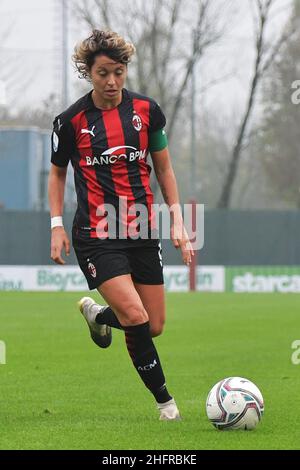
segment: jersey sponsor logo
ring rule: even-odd
[[[53,151],[56,152],[57,152],[59,143],[59,138],[56,132],[54,130],[53,134],[52,143],[53,147]]]
[[[89,275],[90,273],[91,277],[96,278],[97,274],[96,268],[93,263],[89,262],[89,260],[87,260],[88,262],[88,267]]]
[[[87,129],[81,129],[81,134],[89,134],[93,136],[94,138],[95,136],[94,129],[95,131],[95,125],[94,125],[91,130]]]
[[[132,119],[132,123],[135,130],[139,132],[141,131],[142,127],[142,121],[139,115],[135,113]]]
[[[86,156],[86,162],[87,166],[101,165],[108,164],[113,164],[120,160],[126,160],[130,162],[134,161],[138,159],[139,160],[145,159],[146,155],[146,149],[142,150],[138,150],[134,147],[130,146],[119,146],[113,147],[108,149],[101,154],[101,156]]]

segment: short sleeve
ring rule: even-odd
[[[74,138],[73,134],[70,129],[70,123],[63,123],[60,117],[56,117],[53,123],[53,130],[51,140],[52,147],[51,156],[51,162],[55,165],[61,167],[66,167],[68,164],[71,157],[74,144]]]
[[[149,133],[152,133],[165,127],[166,123],[166,118],[159,105],[154,101],[152,101],[150,107],[150,118],[149,129]]]

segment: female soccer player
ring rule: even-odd
[[[153,208],[153,196],[150,186],[150,167],[146,161],[148,150],[151,155],[155,172],[166,204],[174,209],[171,214],[171,235],[174,245],[181,250],[184,263],[189,264],[193,253],[181,216],[177,186],[170,159],[165,131],[165,117],[159,106],[153,99],[127,90],[124,86],[127,73],[127,67],[135,47],[114,32],[94,30],[92,35],[76,46],[73,59],[81,78],[85,78],[92,83],[93,89],[62,113],[55,118],[52,139],[52,163],[49,178],[49,200],[51,215],[51,257],[57,264],[64,264],[62,250],[69,254],[70,244],[62,221],[64,193],[67,166],[70,160],[73,167],[78,204],[73,224],[72,239],[79,265],[87,280],[90,289],[97,289],[109,306],[101,306],[87,296],[78,301],[80,309],[88,324],[93,341],[100,347],[108,347],[111,342],[111,327],[124,330],[128,350],[135,367],[145,385],[155,397],[161,420],[175,420],[181,418],[174,399],[168,392],[160,360],[152,338],[162,333],[165,317],[165,306],[161,252],[159,240],[155,234],[155,214]]]

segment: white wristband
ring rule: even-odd
[[[63,227],[63,220],[62,216],[56,216],[51,218],[51,229],[52,229],[56,227]]]

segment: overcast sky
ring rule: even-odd
[[[3,46],[10,48],[38,50],[43,49],[51,49],[53,46],[54,27],[53,23],[55,6],[57,2],[52,0],[0,0],[1,24],[4,20],[5,25],[12,28],[8,31],[8,35],[5,40]],[[2,26],[2,30],[6,28]]]
[[[25,0],[0,0],[0,16],[1,20],[0,33],[1,48],[0,53],[0,78],[5,84],[7,102],[11,104],[16,95],[18,96],[18,104],[23,105],[29,101],[38,101],[41,96],[41,89],[37,90],[35,82],[38,76],[38,82],[42,83],[46,94],[54,87],[54,75],[53,71],[55,42],[55,24],[54,20],[55,4],[54,0]]]
[[[11,106],[37,105],[54,90],[58,90],[61,85],[60,69],[57,65],[60,59],[61,31],[61,0],[0,0],[0,82],[0,101],[3,100],[5,87],[7,103]],[[241,103],[247,88],[247,81],[250,77],[252,54],[252,20],[248,10],[247,15],[242,15],[238,23],[232,26],[232,32],[219,50],[212,57],[211,63],[207,65],[207,74],[211,68],[218,67],[218,56],[220,60],[221,68],[225,62],[231,70],[235,70],[235,76],[228,82],[218,85],[208,97],[213,103],[216,99],[219,103],[232,96],[236,103]],[[74,35],[74,28],[71,28],[69,36],[69,57],[75,43],[79,38]],[[283,12],[279,17],[275,27],[276,28],[284,23],[287,14]],[[280,0],[283,9],[291,0]],[[76,75],[72,70],[70,61],[70,74],[76,81]],[[247,0],[243,0],[243,5],[248,8]],[[242,4],[240,0],[235,0],[240,7]],[[84,33],[80,27],[80,38]],[[72,97],[75,97],[74,91]]]

